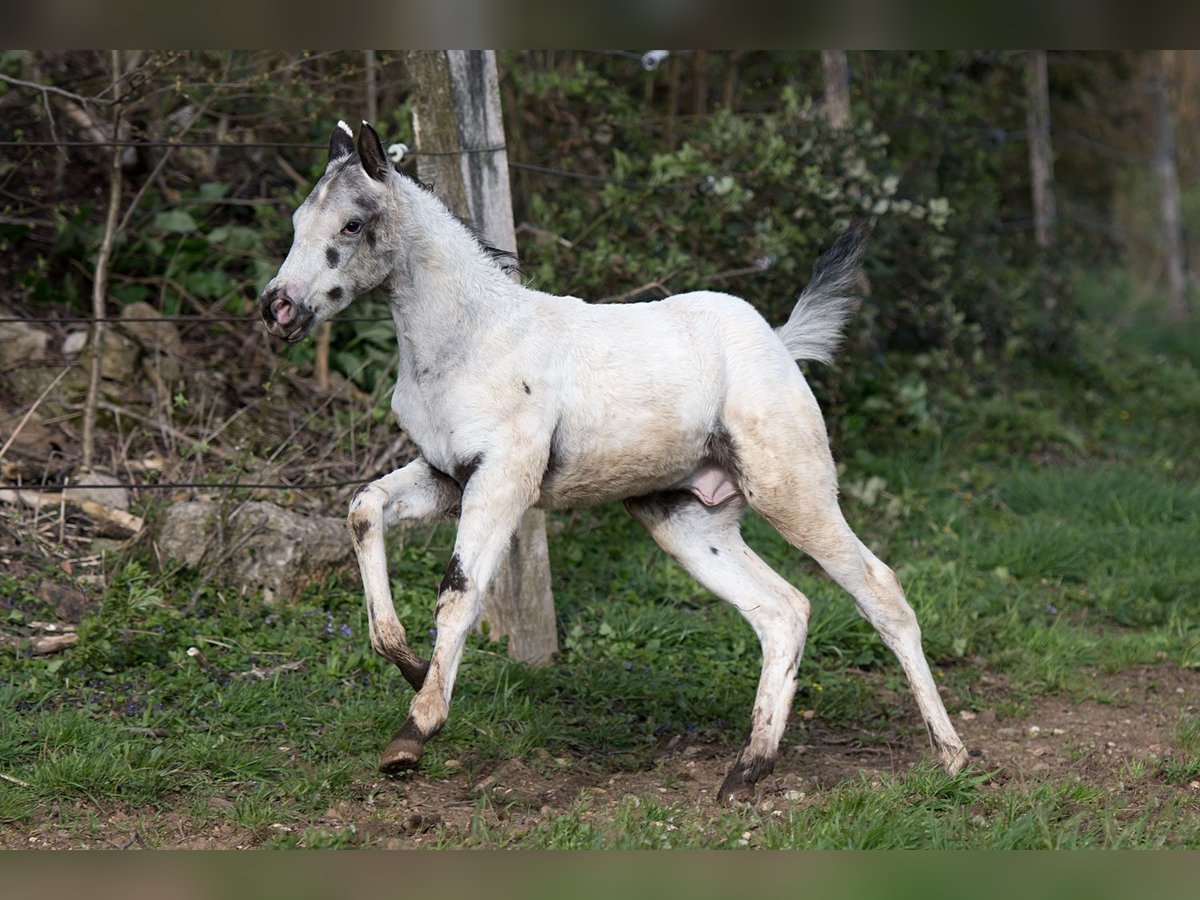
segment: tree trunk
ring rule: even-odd
[[[847,127],[850,121],[849,72],[847,56],[845,50],[822,50],[821,55],[825,86],[825,115],[830,127],[841,130]]]
[[[1032,199],[1034,214],[1035,238],[1039,248],[1049,248],[1054,242],[1053,230],[1057,216],[1052,153],[1046,51],[1029,51],[1026,57],[1025,81],[1027,97],[1027,120]]]
[[[1182,322],[1190,316],[1186,287],[1180,194],[1177,170],[1174,125],[1168,88],[1168,83],[1173,51],[1161,51],[1160,64],[1160,77],[1155,95],[1157,146],[1155,165],[1161,187],[1161,212],[1169,296],[1169,315],[1173,321]]]
[[[692,58],[691,89],[691,114],[698,118],[704,116],[707,111],[708,88],[707,83],[707,69],[708,53],[703,50],[694,50]]]
[[[735,103],[737,80],[737,67],[742,55],[742,51],[730,51],[725,62],[725,70],[723,78],[721,95],[722,99],[722,107],[729,112],[733,112]]]
[[[434,187],[453,212],[472,221],[489,244],[516,253],[516,242],[496,63],[493,51],[412,51],[406,57],[416,90],[413,99],[414,130],[419,176]],[[505,634],[509,639],[509,655],[530,664],[547,664],[558,648],[544,516],[540,510],[532,510],[523,518],[508,555],[487,595],[484,615],[494,640]],[[501,148],[494,152],[455,153],[436,156],[423,155],[428,151],[443,152],[467,149]]]

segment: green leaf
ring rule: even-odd
[[[223,198],[228,194],[229,185],[221,182],[206,182],[200,186],[198,193],[200,197],[208,199],[218,199]]]
[[[156,215],[151,226],[156,230],[172,233],[185,233],[194,232],[197,228],[197,224],[194,218],[184,210],[170,210]]]

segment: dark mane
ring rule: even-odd
[[[519,259],[516,253],[495,247],[484,240],[477,225],[471,221],[454,213],[445,203],[431,184],[422,181],[405,173],[400,173],[405,177],[409,178],[422,189],[436,197],[453,217],[463,226],[474,241],[489,259],[503,272],[507,274],[520,274],[520,268]]]

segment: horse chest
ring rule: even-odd
[[[446,408],[445,392],[437,386],[422,384],[418,378],[406,378],[403,374],[398,380],[393,394],[391,406],[395,419],[431,463],[441,468],[453,460],[454,454],[451,443],[455,427]]]

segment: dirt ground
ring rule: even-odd
[[[666,739],[649,766],[637,771],[615,771],[589,758],[556,758],[544,753],[500,763],[461,764],[462,773],[443,779],[424,779],[419,773],[399,779],[371,778],[355,783],[349,795],[313,821],[246,830],[233,824],[193,823],[185,813],[79,806],[95,815],[99,834],[89,837],[60,826],[56,809],[39,810],[33,823],[0,832],[0,845],[6,848],[127,847],[208,848],[251,848],[282,834],[318,827],[335,831],[354,826],[358,843],[386,847],[428,847],[440,832],[464,836],[481,824],[494,832],[522,833],[588,800],[584,818],[603,821],[617,805],[631,797],[692,807],[701,819],[715,815],[713,795],[737,749],[732,746],[696,743],[680,735]],[[995,772],[991,784],[997,788],[1081,779],[1094,786],[1126,795],[1131,813],[1141,809],[1155,790],[1179,790],[1150,780],[1129,779],[1129,765],[1162,757],[1171,751],[1179,718],[1200,710],[1200,671],[1161,666],[1135,668],[1113,675],[1095,674],[1097,699],[1077,703],[1059,694],[1036,699],[1027,717],[999,718],[991,708],[972,713],[949,704],[977,771]],[[916,716],[897,721],[893,735],[830,729],[815,721],[793,730],[773,774],[760,784],[757,806],[763,813],[819,802],[822,794],[843,781],[904,772],[924,757],[925,749]],[[233,808],[231,801],[211,800],[214,811]],[[1183,789],[1200,791],[1195,781]]]

